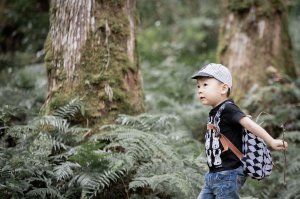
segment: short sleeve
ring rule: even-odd
[[[231,122],[235,123],[239,123],[240,119],[241,119],[246,116],[240,109],[237,105],[233,104],[227,104],[225,109],[224,112],[226,116],[227,119]]]

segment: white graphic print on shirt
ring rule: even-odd
[[[209,168],[210,167],[214,166],[215,167],[220,167],[222,166],[221,153],[220,142],[219,138],[213,130],[207,130],[205,137],[205,145],[207,160]],[[213,123],[213,119],[211,116],[209,119],[209,123]]]

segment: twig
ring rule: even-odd
[[[287,161],[286,156],[285,141],[285,131],[284,124],[281,125],[281,126],[283,130],[282,138],[284,150],[283,151],[284,159],[284,163],[283,174],[284,184],[286,184],[286,173]]]
[[[266,112],[260,112],[255,121],[256,121],[257,124],[258,122],[258,121],[260,118],[262,114],[266,114],[270,116],[272,115]],[[263,120],[261,123],[258,124],[261,125],[265,122]]]

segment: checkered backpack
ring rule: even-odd
[[[244,173],[252,178],[259,180],[263,179],[265,177],[270,175],[272,171],[273,164],[271,155],[269,150],[267,146],[263,140],[252,133],[244,129],[243,134],[243,152],[240,152],[230,141],[227,137],[220,133],[220,140],[225,150],[229,149],[240,159],[243,164]],[[217,113],[214,119],[214,126],[219,130],[218,124],[220,121],[220,117],[222,112],[225,108],[226,104],[233,102],[225,102],[220,108]]]

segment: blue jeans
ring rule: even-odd
[[[222,171],[213,173],[208,172],[205,176],[205,180],[204,185],[197,199],[239,199],[239,192],[244,183],[245,183],[246,177],[243,172],[243,168],[239,166],[239,168],[231,170]]]

